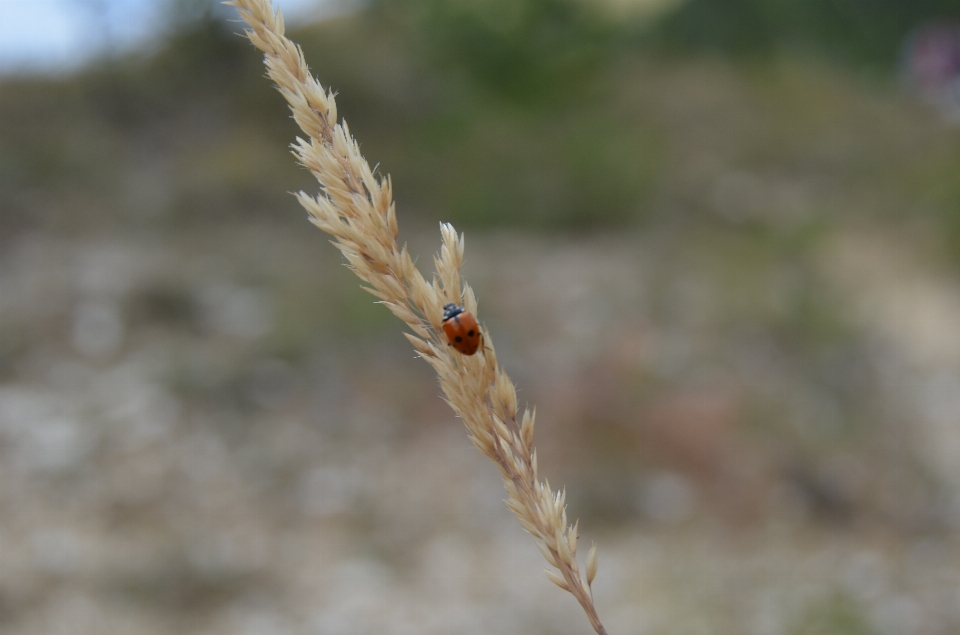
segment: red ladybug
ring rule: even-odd
[[[476,353],[482,341],[482,334],[476,319],[461,306],[451,303],[444,305],[442,326],[449,343],[459,352],[468,356]]]

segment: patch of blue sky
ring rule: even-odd
[[[69,72],[101,56],[148,47],[155,42],[167,31],[170,0],[0,0],[0,74],[53,74]],[[327,13],[342,11],[349,4],[339,0],[273,0],[291,21],[317,19]]]

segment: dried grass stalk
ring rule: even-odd
[[[246,35],[264,54],[268,74],[288,102],[296,121],[306,135],[293,143],[293,154],[320,182],[320,194],[315,197],[302,192],[297,195],[312,223],[330,235],[366,288],[410,328],[406,336],[420,354],[437,371],[445,399],[464,422],[473,444],[499,467],[507,493],[506,504],[533,537],[550,567],[547,577],[578,600],[598,635],[606,635],[593,603],[591,585],[597,570],[597,548],[590,549],[585,572],[577,566],[577,525],[568,526],[564,492],[553,492],[548,483],[539,481],[533,438],[535,413],[526,408],[518,420],[517,390],[505,372],[499,367],[491,336],[484,331],[484,349],[469,358],[454,351],[443,339],[441,325],[444,303],[458,303],[476,315],[477,303],[473,290],[459,278],[465,243],[450,224],[441,225],[442,247],[435,260],[436,272],[429,283],[417,269],[405,247],[398,246],[398,228],[389,178],[377,179],[344,122],[338,123],[334,94],[324,89],[309,71],[300,48],[285,36],[282,15],[273,9],[271,0],[235,0],[225,3],[235,7],[250,27]]]

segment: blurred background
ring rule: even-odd
[[[465,275],[479,293],[480,314],[524,400],[537,406],[540,473],[567,490],[570,516],[581,519],[582,544],[600,543],[596,603],[611,635],[949,635],[960,631],[960,9],[955,0],[390,0],[320,3],[280,2],[319,80],[339,92],[338,104],[369,161],[393,177],[403,237],[428,271],[443,220],[467,233]],[[590,632],[576,602],[546,580],[540,554],[505,508],[498,473],[475,450],[389,312],[376,305],[288,192],[317,188],[286,150],[298,132],[230,9],[192,0],[1,0],[0,5],[0,633],[330,635],[476,633],[570,635]]]

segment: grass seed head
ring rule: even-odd
[[[533,448],[534,413],[526,410],[518,423],[516,386],[499,367],[492,340],[485,330],[482,350],[467,358],[448,347],[440,331],[444,304],[454,302],[476,316],[477,300],[473,290],[460,279],[466,241],[450,224],[441,224],[441,248],[434,260],[436,270],[430,283],[418,270],[406,250],[397,244],[398,228],[390,178],[379,178],[363,157],[345,122],[338,122],[335,94],[325,88],[310,74],[302,50],[284,35],[284,19],[268,0],[233,0],[225,3],[236,8],[249,27],[247,37],[264,55],[267,73],[289,105],[294,118],[305,135],[292,145],[293,154],[318,180],[320,192],[316,197],[300,192],[296,196],[314,225],[329,234],[365,287],[406,324],[411,333],[404,333],[421,357],[436,370],[445,399],[462,420],[475,447],[496,464],[501,473],[507,494],[506,504],[534,539],[551,568],[546,571],[550,581],[576,597],[598,635],[607,635],[595,610],[589,586],[596,574],[596,546],[592,548],[587,560],[586,581],[580,576],[576,560],[577,527],[567,527],[564,495],[538,480],[536,454]]]

